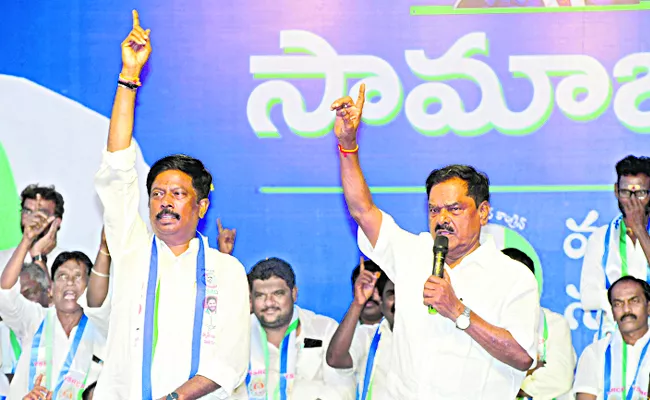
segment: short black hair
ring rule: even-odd
[[[35,200],[39,194],[43,200],[53,201],[55,204],[55,209],[54,213],[57,218],[62,218],[64,211],[64,200],[61,194],[55,190],[55,186],[40,186],[37,184],[33,184],[27,186],[21,193],[21,207],[25,207],[25,201],[28,199]]]
[[[201,161],[195,158],[181,154],[176,154],[165,157],[155,162],[148,173],[146,182],[147,192],[150,197],[151,189],[154,181],[159,174],[169,170],[177,170],[185,173],[192,178],[192,185],[196,192],[198,201],[208,197],[212,183],[212,176]]]
[[[614,287],[618,284],[622,282],[634,282],[640,285],[645,296],[646,302],[650,302],[650,285],[646,281],[642,280],[630,275],[628,275],[620,278],[613,283],[608,290],[607,293],[609,303],[612,305],[612,294]]]
[[[429,175],[426,181],[426,188],[427,196],[429,196],[433,186],[447,181],[454,178],[458,178],[466,182],[467,186],[467,193],[475,202],[477,207],[484,201],[489,201],[490,197],[489,188],[489,179],[486,174],[477,170],[472,166],[456,164],[446,166],[442,168],[433,170]]]
[[[85,265],[87,275],[89,275],[93,266],[92,262],[86,254],[80,251],[76,251],[68,252],[67,251],[59,254],[54,261],[52,265],[51,272],[52,279],[54,279],[55,274],[59,267],[63,264],[68,261],[73,260]]]
[[[518,261],[523,264],[535,275],[535,268],[533,260],[524,252],[516,248],[510,247],[512,248],[506,248],[502,250],[502,253],[506,255],[512,259]]]
[[[617,162],[616,166],[617,180],[617,185],[620,181],[620,178],[624,176],[629,176],[633,175],[644,174],[650,177],[650,158],[645,156],[639,157],[633,155],[629,155]]]
[[[283,260],[275,257],[272,257],[258,262],[253,267],[248,274],[249,289],[252,291],[254,280],[267,280],[274,276],[285,281],[291,291],[295,286],[295,274],[290,264]]]

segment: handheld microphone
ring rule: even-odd
[[[444,266],[445,260],[448,250],[448,238],[443,235],[437,235],[435,238],[433,248],[433,267],[432,274],[443,279],[444,275]],[[433,307],[429,306],[429,314],[435,315],[438,312]]]

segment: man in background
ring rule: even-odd
[[[624,276],[630,275],[648,282],[650,278],[648,274],[648,265],[650,258],[650,236],[648,232],[650,225],[650,158],[630,155],[616,163],[617,180],[613,188],[620,212],[610,223],[595,230],[588,240],[581,270],[580,289],[582,307],[587,311],[598,311],[600,315],[599,329],[594,340],[597,340],[616,331],[616,327],[607,295],[611,283]]]
[[[570,399],[576,360],[576,355],[572,343],[570,327],[563,316],[541,306],[540,321],[538,335],[538,353],[536,366],[528,371],[517,398],[529,398],[543,400],[551,399],[562,400]],[[535,275],[535,269],[533,260],[520,250],[515,248],[505,248],[502,252],[525,266]]]

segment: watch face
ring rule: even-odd
[[[468,317],[464,315],[462,315],[457,318],[456,325],[459,329],[463,330],[469,327],[470,321]]]

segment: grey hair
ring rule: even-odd
[[[47,291],[50,286],[50,281],[48,276],[46,272],[38,265],[34,263],[25,263],[22,268],[21,274],[26,273],[28,274],[30,278],[36,282],[41,286],[43,290]]]

